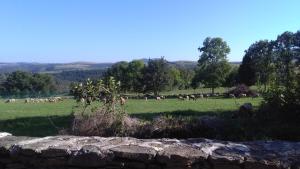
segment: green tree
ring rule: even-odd
[[[230,70],[230,66],[227,60],[227,56],[230,52],[230,49],[226,42],[221,39],[223,38],[211,38],[209,37],[204,40],[203,45],[203,46],[198,48],[199,52],[201,53],[200,57],[198,61],[198,69],[195,77],[195,81],[201,82],[207,87],[211,88],[212,93],[214,93],[214,89],[217,87],[221,86],[225,81],[225,79],[227,75]]]
[[[181,68],[179,69],[181,78],[181,84],[180,89],[187,89],[191,87],[192,82],[193,78],[195,75],[195,71],[191,69],[187,69]]]
[[[45,74],[32,74],[27,72],[17,71],[8,75],[4,82],[3,81],[1,95],[12,96],[22,97],[27,96],[34,96],[32,97],[41,96],[46,96],[55,92],[56,90],[55,83],[52,77],[52,76]]]
[[[56,87],[53,79],[50,75],[44,74],[34,74],[31,79],[32,92],[37,96],[46,95],[50,95],[54,93],[55,90],[56,92]]]
[[[300,86],[300,72],[299,65],[297,61],[300,54],[300,47],[299,42],[297,38],[297,33],[285,32],[278,36],[275,42],[275,46],[273,50],[274,58],[275,72],[275,80],[271,83],[271,87],[267,91],[264,96],[264,98],[269,108],[271,108],[272,113],[279,115],[277,119],[291,120],[293,121],[299,119],[300,109],[300,102],[299,98],[300,94]],[[297,123],[299,124],[299,120]]]
[[[129,63],[124,61],[123,61],[115,64],[105,72],[104,77],[105,81],[107,81],[111,78],[109,77],[114,77],[114,79],[121,82],[121,86],[120,89],[124,92],[130,91],[131,87],[128,80],[127,72]]]
[[[166,60],[162,57],[163,58],[153,60],[149,59],[148,65],[145,67],[143,80],[144,82],[144,92],[153,92],[155,96],[156,95],[159,95],[159,91],[160,92],[166,88],[168,86],[170,77],[169,72],[169,68]]]
[[[254,85],[256,82],[256,70],[254,62],[254,59],[250,57],[252,56],[246,54],[243,58],[242,63],[239,68],[238,73],[239,84],[240,83],[245,84],[245,85],[250,86]]]
[[[138,92],[142,92],[143,88],[143,81],[142,83],[143,77],[143,70],[145,66],[144,62],[139,60],[135,60],[130,62],[129,61],[128,67],[126,72],[126,76],[128,88],[131,91]]]
[[[240,74],[240,78],[241,82],[249,86],[253,85],[257,82],[264,85],[266,91],[266,87],[269,83],[274,72],[273,51],[274,42],[270,42],[267,40],[261,40],[257,42],[256,42],[249,47],[245,52],[245,55],[239,72]]]
[[[287,92],[292,92],[292,90],[295,87],[296,75],[298,73],[296,59],[299,55],[300,54],[299,50],[299,46],[297,46],[297,40],[295,35],[291,32],[284,32],[284,33],[278,36],[276,41],[275,52],[275,56],[276,76],[276,81],[277,85],[285,87]]]
[[[171,90],[176,89],[177,89],[182,85],[183,81],[181,78],[181,72],[177,68],[173,66],[173,67],[170,68],[169,71],[170,76],[169,87]]]
[[[228,75],[225,80],[224,86],[229,87],[230,87],[234,86],[238,84],[238,69],[240,69],[236,66],[232,66],[230,71]]]

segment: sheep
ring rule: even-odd
[[[120,103],[121,105],[125,105],[126,101],[126,99],[122,97],[120,97]]]
[[[190,98],[187,94],[186,99],[187,100],[191,99]]]
[[[183,100],[185,99],[181,96],[179,96],[178,98],[179,100]]]
[[[229,98],[235,98],[235,95],[233,94],[229,94]]]
[[[202,99],[204,97],[203,94],[200,94],[199,97],[200,98]]]
[[[247,94],[242,93],[238,96],[241,97],[247,97]]]
[[[82,97],[80,100],[81,103],[84,103],[85,101],[84,97],[83,99]]]
[[[159,97],[156,97],[156,100],[161,100],[161,97],[157,96]]]
[[[256,93],[252,95],[252,98],[256,98],[260,96],[260,94],[258,93]]]
[[[205,97],[210,97],[212,95],[210,94],[205,94]]]
[[[26,98],[24,102],[26,103],[30,103],[30,99],[28,98]]]
[[[9,99],[4,102],[6,103],[12,103],[16,102],[16,99]]]
[[[60,97],[54,97],[54,99],[56,99],[58,101],[62,101],[64,100]]]
[[[190,99],[196,101],[197,97],[196,99],[195,95],[190,95]]]
[[[55,98],[48,98],[48,102],[52,103],[56,103],[58,100]]]
[[[220,95],[217,93],[212,94],[213,97],[218,97]]]

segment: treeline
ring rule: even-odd
[[[2,74],[0,80],[0,93],[2,97],[33,97],[48,96],[53,94],[57,91],[55,81],[52,77],[52,76],[45,74],[31,73],[19,71],[18,71],[8,74]]]
[[[107,69],[97,69],[95,70],[81,70],[69,71],[65,71],[58,73],[50,74],[53,76],[58,80],[61,80],[73,82],[80,82],[84,81],[89,78],[92,79],[98,79],[102,78],[103,75],[106,70]]]
[[[206,38],[202,46],[198,48],[200,55],[196,69],[180,68],[168,63],[163,57],[160,59],[149,59],[148,64],[138,60],[130,62],[119,62],[108,69],[104,76],[106,78],[112,76],[121,82],[121,90],[124,92],[133,92],[154,93],[155,95],[164,90],[184,89],[193,88],[206,87],[211,88],[213,94],[215,88],[220,87],[231,87],[240,84],[263,86],[264,91],[273,82],[280,80],[280,83],[295,83],[295,79],[296,75],[299,71],[299,53],[300,31],[295,33],[287,32],[279,35],[277,39],[273,41],[263,40],[253,43],[245,52],[241,66],[230,64],[227,59],[227,56],[230,52],[230,48],[222,38]]]
[[[206,38],[203,43],[198,49],[200,53],[197,66],[192,68],[184,66],[179,66],[162,58],[158,59],[149,59],[148,61],[136,60],[129,62],[118,62],[107,69],[78,71],[66,71],[59,73],[49,75],[45,74],[34,74],[17,71],[10,74],[4,74],[0,75],[0,91],[2,96],[7,96],[12,95],[16,96],[39,95],[47,95],[55,92],[62,93],[68,92],[71,82],[81,82],[89,78],[93,80],[100,79],[108,79],[112,76],[121,83],[121,88],[122,92],[127,92],[151,94],[157,95],[162,91],[168,90],[183,89],[206,87],[211,88],[212,92],[218,87],[231,87],[240,84],[263,86],[266,92],[268,87],[277,85],[281,87],[284,86],[292,91],[297,91],[295,87],[299,78],[300,42],[300,31],[295,33],[285,32],[278,36],[276,40],[261,40],[254,43],[246,50],[241,65],[231,64],[227,61],[227,56],[230,52],[230,48],[226,42],[221,38]]]
[[[182,67],[171,64],[163,57],[159,59],[150,59],[145,64],[143,61],[135,60],[131,62],[120,62],[114,65],[105,72],[104,79],[108,79],[112,76],[121,83],[121,90],[124,92],[135,92],[158,95],[162,91],[168,90],[196,88],[203,87],[207,87],[211,88],[213,93],[216,87],[226,86],[230,87],[236,85],[238,82],[238,66],[229,63],[226,57],[230,50],[229,46],[220,38],[207,38],[204,42],[202,47],[199,48],[201,55],[196,68],[190,68]]]
[[[241,82],[247,85],[262,84],[265,88],[275,82],[288,86],[287,82],[288,83],[294,83],[296,74],[299,74],[300,50],[300,31],[295,33],[291,32],[285,32],[278,36],[276,40],[261,40],[254,43],[245,51],[245,55],[243,59],[242,63],[238,71],[239,77]]]
[[[190,69],[180,68],[170,64],[163,58],[157,59],[149,59],[147,64],[140,60],[136,60],[129,62],[120,62],[115,64],[104,73],[104,79],[109,79],[110,76],[112,76],[121,83],[121,90],[124,92],[154,93],[156,96],[160,92],[164,90],[185,89],[189,88],[193,78],[194,74],[194,70]]]
[[[300,115],[300,31],[295,33],[291,32],[285,32],[277,37],[277,39],[272,41],[264,40],[253,43],[246,52],[239,70],[240,81],[248,85],[252,85],[256,83],[260,84],[264,86],[264,98],[267,104],[266,106],[274,115],[278,113],[277,119],[284,119],[289,118],[289,121],[299,119]]]

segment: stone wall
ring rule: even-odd
[[[185,140],[169,139],[142,139],[114,137],[107,138],[99,137],[54,136],[41,138],[23,137],[12,136],[7,133],[0,133],[0,169],[119,169],[123,168],[130,169],[185,169],[189,168],[196,169],[277,169],[281,168],[286,169],[300,169],[300,142],[266,141],[247,142],[239,143],[219,141],[204,139],[189,139]]]

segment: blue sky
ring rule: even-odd
[[[222,37],[230,46],[231,52],[227,59],[231,61],[241,61],[246,48],[254,42],[261,39],[273,39],[285,31],[295,31],[300,30],[300,0],[192,0],[0,0],[0,62],[73,62],[77,61],[108,62],[141,58],[154,58],[162,56],[169,60],[197,60],[199,56],[197,49],[206,37]]]

